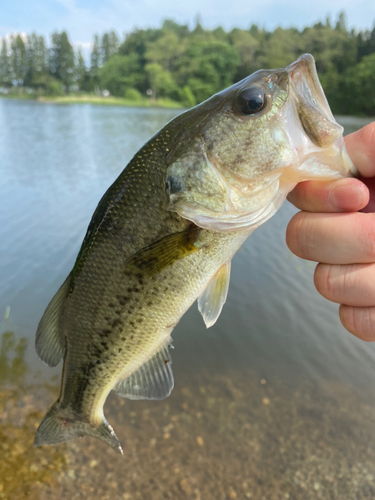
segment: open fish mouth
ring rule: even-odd
[[[296,61],[287,67],[286,70],[289,75],[291,86],[296,94],[297,100],[299,104],[299,109],[302,115],[304,121],[302,123],[304,126],[307,115],[311,114],[316,118],[322,119],[326,122],[324,127],[320,126],[318,130],[314,130],[314,120],[310,118],[312,140],[317,142],[320,147],[330,146],[343,132],[343,127],[337,124],[334,118],[320,83],[317,73],[314,59],[312,55],[308,54],[304,54]]]
[[[318,78],[314,57],[309,54],[304,54],[295,62],[288,66],[285,70],[289,78],[289,92],[296,98],[288,101],[293,103],[293,111],[290,105],[285,106],[284,112],[289,123],[296,122],[297,116],[302,127],[291,127],[293,132],[289,137],[298,155],[303,149],[304,153],[301,157],[299,172],[308,169],[311,177],[316,170],[316,176],[327,175],[330,171],[338,176],[347,174],[358,175],[357,171],[350,159],[346,151],[343,138],[343,128],[335,120]],[[302,136],[302,131],[307,136],[308,140]]]

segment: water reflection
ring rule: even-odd
[[[17,181],[23,187],[36,186],[43,190],[47,185],[51,195],[79,190],[88,181],[107,180],[110,175],[115,178],[146,139],[150,137],[168,121],[179,112],[175,110],[165,110],[126,108],[110,108],[87,105],[54,105],[32,102],[10,101],[2,100],[0,104],[0,126],[4,134],[0,140],[1,164],[2,173],[6,175],[5,182]]]

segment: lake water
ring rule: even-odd
[[[290,253],[285,243],[285,228],[296,209],[286,202],[276,215],[252,235],[234,258],[228,300],[215,327],[206,330],[195,305],[189,310],[173,333],[175,388],[171,396],[162,402],[128,401],[111,394],[106,405],[106,414],[124,447],[123,459],[102,442],[87,437],[57,447],[34,449],[33,436],[41,418],[58,393],[61,365],[54,369],[44,366],[34,352],[34,334],[44,309],[72,267],[90,219],[101,196],[144,142],[175,115],[177,111],[82,105],[54,105],[0,99],[0,499],[216,499],[350,499],[375,498],[375,348],[351,336],[340,324],[337,306],[322,299],[313,286],[314,263],[305,262]],[[372,120],[338,117],[347,134]]]

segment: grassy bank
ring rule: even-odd
[[[6,95],[1,95],[1,97],[8,99],[36,100],[39,102],[61,104],[85,104],[108,105],[139,107],[152,107],[175,108],[183,108],[182,104],[167,98],[162,98],[154,100],[153,101],[146,97],[140,99],[134,100],[109,96],[109,97],[98,96],[91,94],[73,94],[53,97],[45,96],[41,97],[31,96],[27,94],[8,94]]]
[[[10,93],[8,94],[0,94],[0,98],[3,98],[15,100],[17,99],[24,100],[36,100],[36,97],[32,95],[24,93]]]

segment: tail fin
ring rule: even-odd
[[[37,430],[34,441],[34,446],[51,445],[60,444],[85,435],[89,435],[100,439],[104,441],[121,454],[124,454],[119,441],[113,430],[104,417],[102,423],[97,427],[93,427],[87,422],[75,419],[67,419],[62,413],[55,402],[54,404],[48,411]]]

